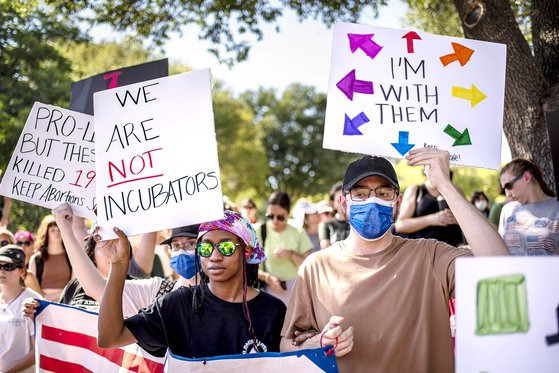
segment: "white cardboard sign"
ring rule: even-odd
[[[210,71],[206,69],[143,82],[94,93],[94,107],[96,130],[98,220],[103,238],[115,237],[111,228],[118,227],[128,235],[132,235],[219,219],[223,217],[222,197],[210,87]]]
[[[457,373],[484,372],[498,373],[531,372],[547,373],[557,372],[559,365],[559,282],[557,276],[559,272],[559,257],[488,257],[486,258],[459,258],[456,262],[456,368]]]
[[[35,101],[7,168],[4,173],[0,187],[0,194],[15,199],[48,208],[54,208],[64,202],[69,203],[77,216],[94,218],[95,198],[95,136],[92,116],[45,104]]]
[[[484,167],[494,169],[499,168],[503,113],[506,53],[506,46],[501,44],[357,24],[339,23],[334,28],[323,148],[398,158],[404,157],[410,149],[428,147],[449,150],[453,164]]]

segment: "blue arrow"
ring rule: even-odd
[[[409,144],[409,132],[405,131],[399,131],[399,142],[397,143],[391,143],[391,144],[402,156],[404,155],[411,149],[416,145],[414,144]]]
[[[368,117],[362,112],[356,116],[351,120],[347,114],[345,114],[345,118],[343,135],[349,135],[347,136],[356,135],[364,135],[358,128],[369,121]]]

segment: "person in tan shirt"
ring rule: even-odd
[[[454,359],[449,321],[449,300],[454,297],[454,259],[471,253],[432,239],[407,239],[394,236],[391,232],[393,213],[398,208],[399,186],[397,176],[391,164],[385,158],[366,156],[349,165],[344,176],[344,191],[339,202],[351,225],[351,230],[348,238],[308,257],[301,266],[288,308],[282,332],[281,350],[286,351],[330,345],[334,346],[340,372],[453,372]],[[407,157],[408,165],[426,165],[426,175],[443,195],[467,238],[474,255],[509,255],[508,251],[497,232],[477,210],[453,186],[449,177],[449,152],[424,148],[410,151]],[[307,330],[309,338],[296,346],[291,339]]]

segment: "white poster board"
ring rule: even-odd
[[[501,44],[356,24],[340,23],[334,26],[329,84],[323,147],[342,151],[401,158],[412,148],[431,147],[450,151],[451,163],[497,169],[500,164],[505,76],[506,46]]]
[[[545,373],[557,372],[559,368],[559,257],[489,257],[485,258],[459,258],[456,262],[456,369],[457,373],[485,372],[498,373],[531,372]],[[493,282],[493,287],[486,293],[483,286]],[[548,337],[553,341],[555,334],[557,342],[548,345]],[[491,324],[494,331],[487,330]],[[518,328],[520,331],[505,330]]]
[[[223,217],[222,197],[210,87],[210,71],[206,69],[129,85],[94,93],[94,107],[96,130],[98,220],[103,238],[114,237],[113,227],[118,227],[128,235],[132,235],[219,219]]]
[[[0,194],[15,199],[48,208],[53,208],[65,202],[69,203],[77,216],[94,218],[95,198],[95,136],[92,116],[45,104],[35,101],[3,177],[0,187]]]

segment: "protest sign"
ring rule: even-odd
[[[363,25],[341,23],[334,26],[331,63],[323,147],[342,151],[401,158],[412,148],[431,147],[450,151],[453,164],[487,167],[495,169],[499,167],[502,130],[506,52],[505,45],[479,41]]]
[[[7,168],[4,173],[0,187],[0,194],[9,197],[48,208],[53,208],[65,202],[69,203],[77,216],[94,218],[95,198],[95,151],[94,147],[95,135],[92,116],[41,103],[35,101]]]
[[[70,110],[76,111],[91,115],[93,115],[93,94],[95,92],[157,78],[163,77],[168,75],[168,59],[161,59],[163,60],[154,61],[138,65],[107,71],[71,84]]]
[[[559,271],[559,257],[488,257],[486,258],[458,258],[456,265],[456,372],[463,372],[541,372],[556,372],[559,365],[559,283],[556,276]]]
[[[39,300],[40,304],[35,316],[35,336],[36,366],[38,372],[103,372],[107,373],[128,372],[149,372],[156,373],[163,372],[164,364],[164,358],[151,355],[136,344],[129,345],[117,348],[106,349],[97,347],[97,331],[98,314],[96,313],[65,305]]]
[[[138,83],[95,93],[94,98],[96,132],[98,219],[102,238],[114,237],[113,227],[119,227],[128,235],[132,235],[219,219],[223,218],[223,207],[210,87],[210,71],[206,69]]]

